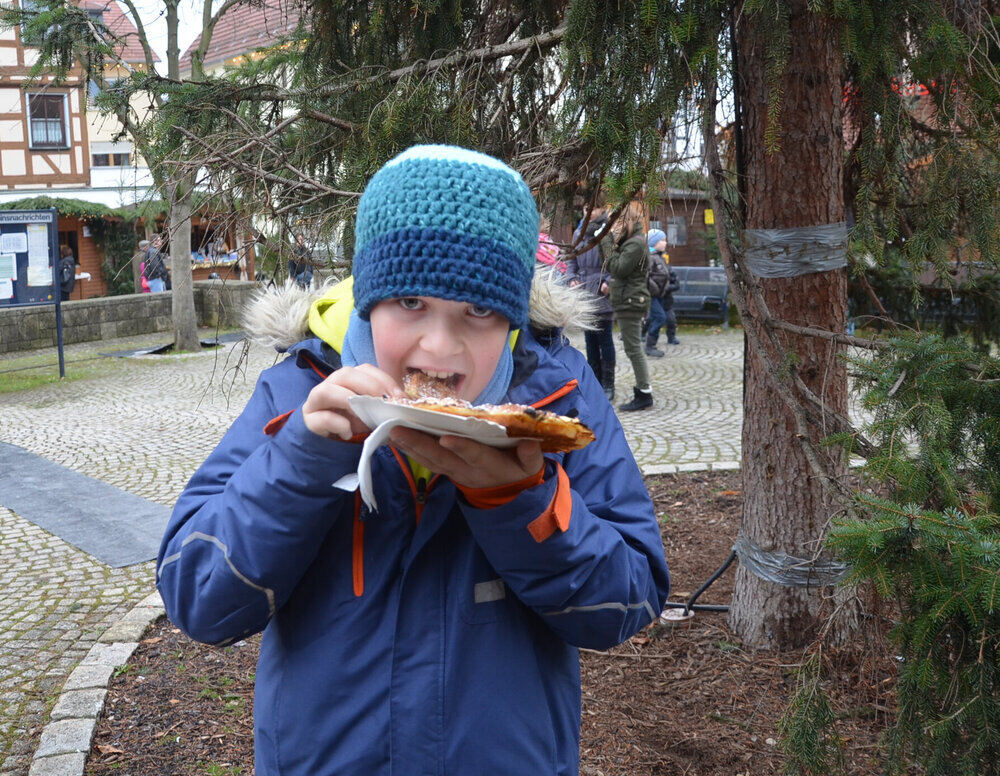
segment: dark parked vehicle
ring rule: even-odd
[[[678,319],[708,320],[721,322],[724,326],[728,326],[729,313],[728,294],[728,280],[724,269],[720,267],[687,267],[671,265],[671,269],[677,274],[680,289],[673,293],[674,304],[673,309]]]

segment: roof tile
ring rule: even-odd
[[[118,53],[125,62],[133,64],[144,64],[146,60],[139,38],[138,31],[130,19],[125,14],[115,0],[78,0],[80,7],[89,10],[102,10],[102,21],[109,31],[121,41],[121,46]],[[154,62],[159,61],[158,57],[153,53]]]

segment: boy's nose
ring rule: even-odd
[[[451,325],[446,319],[432,322],[428,322],[421,333],[420,346],[426,352],[435,356],[442,357],[454,355],[461,349],[460,339],[455,336]]]

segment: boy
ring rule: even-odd
[[[256,681],[255,736],[257,776],[429,774],[577,774],[581,689],[577,646],[604,649],[626,639],[657,616],[668,593],[668,573],[651,503],[615,415],[581,355],[554,336],[538,341],[529,326],[529,296],[538,236],[538,217],[531,194],[518,174],[494,158],[448,146],[417,146],[388,162],[371,180],[359,204],[352,293],[341,283],[308,313],[312,337],[289,349],[293,357],[264,372],[246,409],[179,498],[158,558],[158,585],[172,620],[197,640],[223,644],[264,629]],[[350,396],[393,394],[408,370],[420,370],[452,384],[463,399],[531,403],[565,414],[575,409],[598,437],[590,446],[566,455],[542,455],[535,441],[504,452],[456,437],[434,438],[400,427],[372,459],[378,513],[366,514],[359,497],[331,485],[357,468],[365,427],[349,409]]]

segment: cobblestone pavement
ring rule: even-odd
[[[248,399],[260,371],[275,362],[275,353],[238,344],[205,354],[121,359],[98,376],[0,396],[0,438],[60,464],[156,502],[171,506],[188,478],[214,446]],[[106,628],[153,589],[153,562],[113,570],[10,511],[0,508],[0,776],[25,776],[38,733],[67,674]],[[667,357],[650,360],[655,406],[652,411],[624,414],[622,420],[631,445],[644,469],[655,470],[669,464],[688,464],[738,460],[741,414],[742,332],[704,328],[695,333],[682,332],[680,346],[666,346]],[[148,339],[85,345],[68,350],[68,359],[151,344]],[[621,400],[631,396],[631,367],[619,351],[617,388]],[[582,335],[573,340],[582,349]]]
[[[620,418],[635,456],[645,471],[653,471],[670,464],[730,462],[739,460],[742,417],[742,330],[724,330],[704,328],[702,333],[685,333],[679,336],[681,345],[669,346],[661,336],[659,346],[667,354],[661,358],[647,358],[655,404],[651,410],[620,414]],[[621,349],[621,344],[616,332],[616,404],[632,399],[634,379],[630,362]],[[573,343],[584,352],[583,336],[572,338]]]
[[[100,378],[67,382],[13,394],[0,394],[0,438],[65,466],[161,504],[171,505],[191,474],[245,404],[260,371],[274,361],[274,354],[254,350],[242,374],[233,369],[236,351],[227,346],[224,353],[114,360],[116,367]],[[0,507],[0,776],[26,776],[41,728],[66,677],[103,632],[153,589],[153,562],[114,570],[10,511]],[[151,344],[148,338],[141,341],[115,342],[68,350],[67,359],[88,357],[97,352]]]

